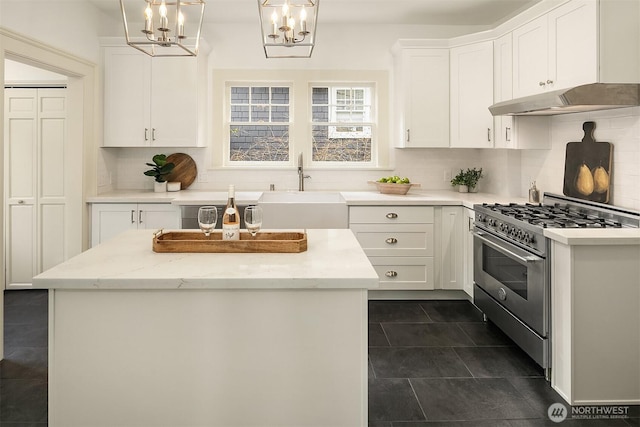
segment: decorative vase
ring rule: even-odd
[[[167,182],[160,182],[154,181],[154,192],[158,193],[167,191]]]
[[[477,193],[478,191],[478,190],[477,186],[472,186],[474,187],[468,187],[468,192],[471,193]]]
[[[168,182],[167,185],[167,191],[169,192],[173,192],[180,191],[181,189],[181,182],[177,181],[179,182]]]
[[[466,185],[459,185],[458,187],[458,191],[462,193],[465,193],[469,191],[468,186]]]

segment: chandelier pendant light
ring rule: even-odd
[[[204,15],[205,0],[174,1],[158,0],[120,0],[126,40],[127,44],[151,56],[165,57],[170,56],[197,56],[200,42],[200,36]],[[133,37],[128,28],[139,28],[141,36]],[[129,24],[127,17],[127,11],[131,20]]]
[[[315,42],[318,7],[319,0],[258,0],[262,39],[266,58],[307,58],[311,57]]]

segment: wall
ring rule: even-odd
[[[596,125],[594,136],[596,141],[609,142],[613,144],[613,159],[611,177],[611,187],[610,204],[640,211],[640,107],[604,111],[553,116],[551,128],[552,146],[550,150],[526,150],[521,153],[522,177],[521,191],[524,196],[529,183],[534,179],[542,191],[562,194],[566,144],[571,141],[581,141],[583,136],[582,124],[586,121],[594,121]]]

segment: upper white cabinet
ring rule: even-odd
[[[394,75],[395,87],[395,134],[396,146],[405,148],[416,147],[449,147],[449,49],[429,48],[405,46],[400,42],[394,47],[395,61]]]
[[[198,59],[191,57],[150,57],[130,47],[105,47],[104,105],[104,147],[186,147],[199,145],[198,118]]]
[[[509,116],[494,116],[494,123],[495,134],[494,139],[494,148],[521,149],[548,149],[551,145],[550,128],[549,124],[550,116],[523,116],[519,117]],[[499,102],[513,98],[513,87],[512,34],[508,33],[493,42],[494,80],[494,102]]]
[[[488,148],[493,147],[493,117],[488,109],[493,103],[494,98],[493,53],[493,41],[486,41],[458,47],[454,47],[450,51],[451,76],[450,83],[450,147]]]
[[[640,14],[640,1],[616,1],[572,0],[525,24],[513,31],[513,99],[546,91],[562,89],[578,85],[597,82],[620,83],[637,82],[640,77],[640,35],[638,25]]]

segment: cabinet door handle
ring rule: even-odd
[[[547,79],[546,84],[553,84],[554,83],[553,80],[548,80]]]
[[[488,142],[491,142],[491,128],[487,128],[487,138]]]
[[[144,140],[147,141],[148,141],[148,128],[145,128],[144,133]]]
[[[540,85],[541,87],[546,85],[547,84],[543,81],[540,81],[539,83],[539,87]]]
[[[138,223],[142,224],[142,215],[143,211],[141,210],[139,210],[138,213]]]
[[[135,216],[135,210],[131,210],[131,222],[132,224],[135,223],[134,214]]]
[[[407,129],[406,131],[407,135],[406,142],[410,142],[410,129]]]
[[[155,132],[156,134],[156,129],[154,128],[152,128],[152,141],[155,141],[156,139]]]
[[[396,271],[390,270],[385,273],[385,276],[390,278],[397,277],[398,273]]]
[[[511,129],[510,127],[506,127],[505,130],[505,140],[508,142],[512,141],[511,140],[510,133],[511,135]]]
[[[386,218],[391,219],[395,219],[399,216],[395,213],[387,213],[386,216]]]
[[[24,200],[18,200],[18,204],[24,204]]]
[[[396,238],[391,237],[389,238],[388,238],[384,241],[388,244],[396,244],[398,242]]]

